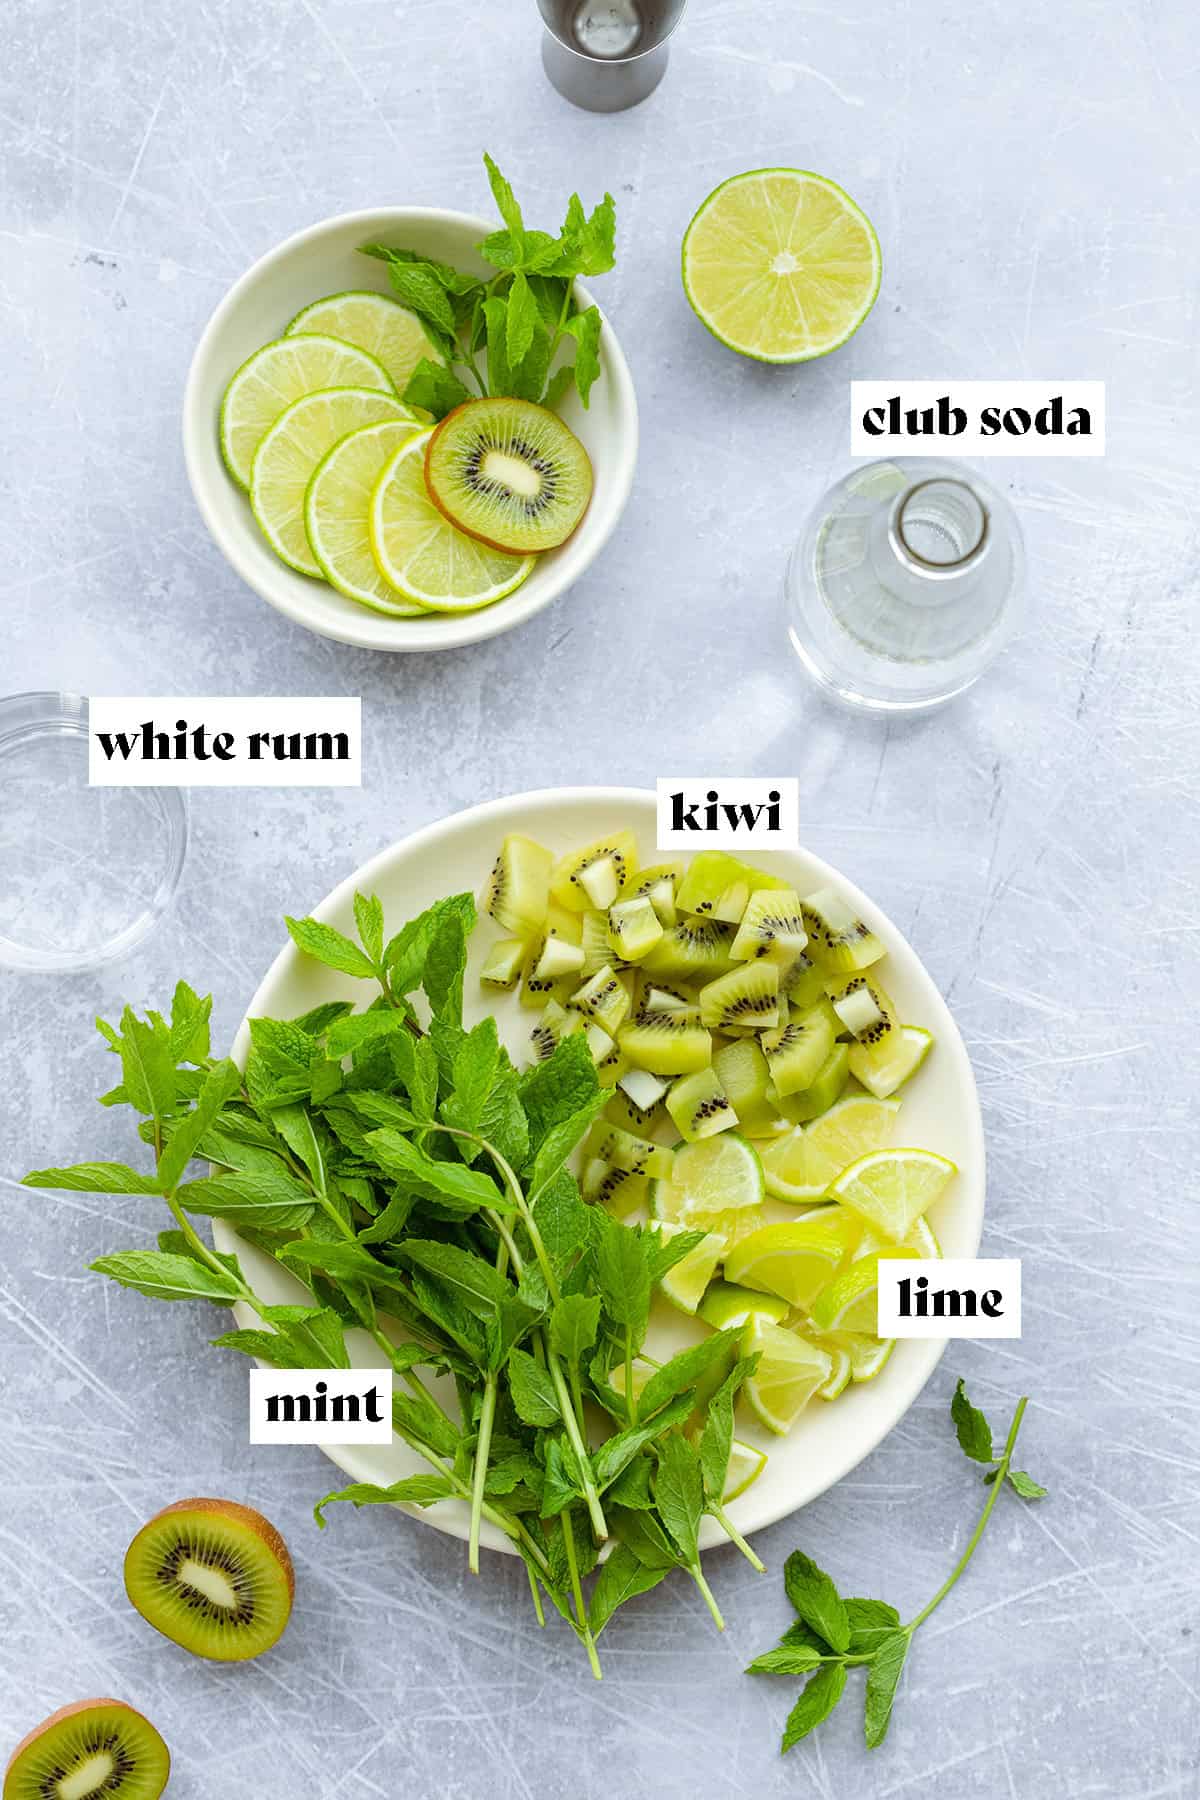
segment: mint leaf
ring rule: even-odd
[[[122,1014],[122,1036],[118,1039],[126,1098],[136,1110],[153,1119],[157,1126],[173,1112],[176,1102],[176,1063],[170,1027],[156,1015],[150,1023],[142,1022],[127,1005]]]
[[[512,393],[514,382],[507,352],[507,301],[498,295],[491,295],[482,308],[485,324],[488,362],[487,371],[489,392],[494,395],[506,395]]]
[[[844,1602],[850,1626],[849,1652],[856,1655],[872,1653],[881,1638],[899,1628],[901,1622],[897,1609],[886,1603],[872,1599],[850,1598]]]
[[[456,323],[454,309],[434,266],[424,262],[405,262],[392,256],[388,261],[388,275],[395,296],[428,325],[433,327],[432,335],[445,341],[448,348],[454,338]]]
[[[699,1457],[687,1440],[674,1432],[661,1439],[658,1466],[653,1478],[653,1491],[660,1518],[685,1563],[691,1565],[699,1561],[698,1530],[703,1510],[703,1487]]]
[[[356,924],[362,944],[370,961],[377,966],[381,963],[383,947],[384,915],[382,904],[377,896],[365,896],[356,891],[353,902]]]
[[[542,404],[552,410],[557,410],[566,394],[575,387],[575,371],[573,363],[566,363],[555,370],[550,379]]]
[[[402,398],[408,405],[423,408],[440,421],[453,410],[471,399],[471,392],[451,370],[427,358],[421,358],[405,385]]]
[[[229,1304],[241,1297],[240,1286],[232,1274],[223,1276],[193,1258],[155,1251],[133,1251],[100,1257],[90,1265],[91,1269],[151,1298],[167,1300],[189,1300],[202,1299]]]
[[[865,1740],[868,1748],[878,1747],[886,1738],[897,1687],[909,1649],[910,1637],[908,1631],[898,1630],[880,1640],[868,1669],[865,1699]]]
[[[586,311],[567,320],[564,329],[575,339],[578,346],[573,367],[575,384],[585,409],[589,406],[591,390],[601,371],[599,349],[602,327],[601,315],[597,307],[593,306]]]
[[[550,1058],[524,1073],[519,1081],[519,1095],[527,1117],[531,1150],[536,1152],[554,1126],[584,1109],[598,1092],[600,1084],[583,1032],[575,1032],[562,1039]]]
[[[371,961],[358,946],[332,927],[313,918],[296,919],[285,915],[285,924],[292,939],[299,949],[319,962],[340,972],[363,979],[375,979],[376,971]]]
[[[654,1229],[645,1233],[646,1254],[652,1284],[658,1284],[671,1269],[699,1246],[706,1234],[699,1231],[682,1231],[674,1234],[668,1239]]]
[[[506,353],[510,368],[516,369],[524,360],[532,345],[535,335],[541,324],[538,306],[523,272],[517,271],[507,296],[506,329]]]
[[[788,1556],[785,1566],[785,1591],[798,1616],[839,1654],[847,1653],[850,1636],[850,1626],[845,1606],[832,1579],[801,1551],[795,1550]]]
[[[514,247],[524,245],[524,223],[521,210],[515,198],[511,185],[505,178],[492,158],[485,152],[484,159],[493,198],[502,219],[510,234]]]
[[[279,1332],[255,1328],[248,1328],[225,1333],[210,1341],[214,1347],[234,1350],[282,1369],[299,1369],[313,1366],[308,1352]]]
[[[615,203],[611,194],[606,192],[603,201],[596,206],[579,232],[575,257],[578,273],[588,276],[595,276],[609,272],[615,264]]]
[[[678,1353],[654,1372],[642,1392],[638,1402],[639,1410],[645,1418],[650,1418],[656,1410],[678,1394],[692,1388],[721,1360],[732,1362],[736,1354],[739,1333],[735,1331],[717,1332]]]
[[[515,1203],[485,1174],[458,1163],[436,1162],[395,1130],[382,1129],[366,1133],[366,1143],[375,1162],[395,1180],[428,1199],[436,1200],[441,1208],[456,1217],[467,1217],[482,1208],[505,1213],[515,1211]]]
[[[494,1019],[486,1018],[467,1034],[456,1051],[453,1063],[453,1091],[441,1108],[442,1117],[459,1128],[478,1133],[486,1101],[500,1066],[500,1048]],[[475,1146],[463,1144],[460,1149],[466,1161],[472,1161],[478,1152]]]
[[[189,1163],[196,1154],[203,1139],[229,1100],[241,1089],[241,1074],[236,1064],[227,1059],[216,1064],[207,1076],[194,1109],[184,1117],[172,1132],[167,1145],[159,1159],[158,1172],[161,1193],[174,1193]]]
[[[170,1025],[171,1051],[176,1063],[204,1063],[210,1055],[210,1020],[213,1002],[211,996],[199,997],[184,980],[180,980],[176,986],[172,1002]]]
[[[22,1185],[33,1188],[112,1194],[160,1195],[161,1189],[156,1176],[146,1174],[121,1163],[85,1163],[63,1168],[48,1168],[31,1172],[22,1177]]]
[[[774,1675],[793,1676],[809,1672],[820,1665],[826,1652],[804,1646],[780,1646],[755,1658],[746,1668],[745,1673],[756,1675]]]
[[[611,1216],[598,1223],[602,1232],[596,1250],[596,1275],[605,1309],[615,1324],[629,1328],[639,1340],[645,1329],[648,1317],[651,1286],[645,1239],[640,1231],[625,1226]]]
[[[520,1419],[527,1424],[538,1428],[558,1424],[560,1417],[559,1403],[553,1382],[544,1367],[527,1352],[513,1348],[508,1361],[509,1383],[513,1404]]]
[[[303,1227],[311,1217],[315,1204],[307,1191],[281,1170],[278,1174],[229,1172],[184,1183],[176,1191],[177,1201],[188,1211],[211,1216],[224,1216],[232,1222],[257,1226],[261,1229],[283,1230]]]
[[[1012,1488],[1023,1500],[1036,1500],[1047,1496],[1048,1490],[1036,1482],[1026,1472],[1009,1469],[1008,1480]]]
[[[451,1497],[455,1492],[454,1484],[438,1474],[409,1476],[387,1487],[363,1483],[356,1483],[326,1496],[314,1507],[314,1515],[320,1528],[325,1529],[328,1523],[324,1516],[324,1508],[335,1503],[350,1502],[358,1509],[364,1506],[377,1504],[430,1506],[440,1500]]]
[[[389,941],[384,952],[384,964],[393,993],[399,996],[413,992],[422,985],[426,961],[431,947],[440,932],[447,917],[456,914],[462,917],[466,931],[472,929],[477,917],[473,895],[462,893],[438,900],[416,918],[410,921]]]
[[[651,1568],[642,1563],[625,1544],[618,1543],[599,1571],[588,1605],[588,1622],[593,1638],[598,1636],[620,1606],[638,1595],[649,1592],[661,1582],[669,1571],[664,1568]]]
[[[739,1359],[725,1380],[709,1401],[699,1447],[706,1497],[710,1504],[721,1505],[723,1498],[732,1444],[735,1396],[742,1383],[756,1366],[757,1358]]]
[[[599,1324],[601,1304],[599,1295],[570,1294],[562,1298],[554,1307],[550,1321],[550,1348],[572,1366],[577,1365],[585,1353],[595,1342]]]
[[[348,1055],[353,1055],[380,1038],[408,1030],[407,1017],[402,1011],[380,1009],[348,1015],[330,1026],[326,1039],[326,1049],[329,1056],[339,1060]]]
[[[581,1108],[551,1128],[543,1140],[535,1159],[529,1183],[529,1197],[533,1202],[561,1170],[600,1112],[607,1102],[607,1090],[599,1089]]]
[[[611,1485],[642,1449],[685,1421],[693,1409],[693,1399],[690,1391],[668,1404],[651,1420],[623,1430],[609,1437],[593,1455],[592,1462],[597,1489],[601,1491]]]
[[[846,1686],[847,1674],[844,1665],[833,1663],[825,1666],[809,1680],[789,1715],[781,1742],[781,1753],[785,1753],[831,1715],[840,1700]]]
[[[968,1457],[980,1463],[989,1464],[995,1461],[992,1432],[984,1415],[973,1406],[966,1394],[963,1380],[960,1376],[957,1382],[950,1409],[959,1445]]]
[[[478,1318],[487,1321],[512,1294],[511,1286],[490,1262],[453,1245],[432,1240],[406,1239],[397,1252],[406,1263],[422,1268],[454,1292],[463,1305]]]

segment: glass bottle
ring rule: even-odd
[[[976,682],[1024,619],[1024,551],[1019,523],[1009,501],[974,470],[951,461],[923,457],[890,459],[857,468],[825,494],[791,557],[786,578],[788,629],[792,645],[809,675],[830,694],[850,706],[885,712],[916,712],[940,705]]]

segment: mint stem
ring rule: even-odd
[[[766,1573],[766,1566],[760,1559],[733,1525],[720,1505],[710,1501],[707,1510],[715,1518],[729,1538],[758,1573]]]
[[[579,1633],[585,1645],[595,1680],[602,1680],[602,1675],[594,1640],[589,1627],[579,1574],[573,1531],[569,1508],[562,1513],[561,1524]]]
[[[702,1572],[698,1559],[696,1562],[685,1565],[689,1574],[704,1598],[707,1606],[718,1630],[724,1631],[725,1625],[721,1612]]]

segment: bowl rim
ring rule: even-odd
[[[964,1040],[940,990],[909,940],[875,902],[831,864],[801,845],[798,850],[775,854],[799,854],[814,866],[818,880],[833,880],[887,942],[889,954],[898,947],[909,956],[930,994],[934,1029],[958,1066],[969,1149],[960,1166],[965,1175],[961,1197],[970,1243],[964,1254],[978,1255],[986,1208],[986,1146],[977,1086]],[[524,791],[477,804],[428,823],[383,848],[335,886],[310,914],[324,923],[351,904],[355,890],[369,891],[366,884],[400,855],[429,857],[442,839],[468,821],[473,825],[540,805],[571,806],[582,803],[654,805],[656,793],[644,788],[575,785]],[[950,1339],[913,1339],[900,1346],[908,1351],[904,1376],[888,1415],[844,1436],[838,1453],[823,1464],[817,1479],[798,1484],[797,1497],[782,1511],[775,1503],[755,1505],[753,1488],[739,1502],[737,1526],[747,1536],[784,1520],[843,1480],[901,1423],[936,1370]],[[260,1014],[265,995],[303,954],[290,940],[283,945],[254,992],[238,1027],[230,1053],[240,1063],[249,1047],[249,1019]],[[448,1534],[465,1539],[468,1531],[453,1511],[404,1506],[399,1509]],[[353,1480],[373,1479],[358,1461],[355,1447],[321,1446],[323,1453]],[[220,1250],[237,1251],[239,1242],[235,1231],[219,1218],[212,1222]],[[726,1542],[718,1524],[708,1519],[701,1535],[701,1549],[715,1548]],[[492,1547],[515,1554],[497,1532],[484,1540]],[[240,1323],[253,1322],[240,1303],[233,1310]]]
[[[203,386],[216,339],[260,277],[298,250],[336,229],[380,227],[387,218],[413,226],[427,220],[462,227],[485,238],[495,227],[495,221],[454,209],[425,206],[378,206],[332,215],[295,231],[256,259],[230,286],[211,313],[193,351],[184,388],[181,423],[185,467],[193,499],[213,542],[241,580],[261,599],[294,624],[318,636],[354,647],[386,653],[425,653],[455,649],[497,636],[526,622],[569,590],[603,551],[622,516],[632,489],[640,442],[638,405],[631,371],[615,331],[584,280],[575,278],[575,295],[585,308],[596,304],[601,316],[600,358],[615,387],[615,409],[622,424],[616,434],[608,512],[584,562],[561,582],[551,578],[543,592],[530,591],[532,577],[510,596],[476,612],[401,619],[377,615],[346,600],[346,620],[315,624],[284,596],[289,590],[261,579],[224,526],[225,506],[212,489],[210,451]],[[234,500],[239,497],[223,467],[219,470]],[[413,628],[431,627],[428,635],[412,639]]]

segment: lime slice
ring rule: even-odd
[[[401,616],[419,615],[425,610],[399,595],[382,576],[371,549],[369,526],[370,500],[383,468],[398,448],[422,428],[413,422],[390,419],[355,430],[335,444],[316,468],[306,491],[304,517],[308,543],[326,579],[342,594],[376,611]]]
[[[433,504],[426,489],[424,471],[425,450],[432,434],[428,430],[401,447],[383,470],[372,499],[370,525],[372,547],[381,572],[394,588],[427,609],[455,612],[475,610],[499,600],[518,588],[534,567],[534,556],[518,557],[493,549],[457,530]]]
[[[725,1240],[716,1233],[708,1233],[700,1243],[669,1270],[658,1284],[664,1297],[680,1310],[691,1315],[695,1314],[725,1250]],[[656,1228],[665,1240],[690,1228],[662,1220]]]
[[[722,1503],[726,1505],[744,1493],[759,1477],[767,1465],[767,1453],[734,1438],[731,1448]]]
[[[853,1262],[819,1294],[809,1309],[812,1322],[819,1332],[845,1332],[877,1335],[877,1297],[879,1253]],[[882,1252],[883,1259],[916,1258],[916,1252],[897,1245]]]
[[[766,169],[732,177],[707,198],[691,222],[683,242],[682,271],[686,294],[699,319],[720,341],[741,354],[771,363],[794,363],[822,356],[846,342],[870,312],[880,287],[882,253],[872,223],[841,188],[824,177],[802,170]]]
[[[393,386],[385,368],[368,352],[329,336],[315,334],[297,338],[282,338],[263,347],[242,364],[230,381],[221,404],[219,427],[221,452],[229,472],[243,488],[249,489],[254,455],[267,430],[296,399],[320,389],[351,386],[393,393]]]
[[[832,1206],[821,1216],[762,1227],[745,1238],[726,1255],[725,1274],[730,1282],[776,1294],[795,1307],[806,1307],[830,1283],[859,1234],[860,1227],[854,1215]]]
[[[935,1202],[957,1170],[954,1163],[934,1152],[912,1148],[874,1151],[852,1163],[829,1185],[828,1194],[856,1211],[887,1240],[898,1245],[906,1238],[920,1216]]]
[[[250,487],[251,507],[274,551],[297,572],[319,578],[323,572],[311,549],[305,527],[305,497],[312,475],[329,450],[343,437],[364,426],[388,420],[413,423],[409,409],[391,393],[360,387],[341,387],[309,393],[289,406],[268,430],[254,455]]]
[[[798,1201],[822,1195],[844,1168],[867,1152],[883,1147],[890,1140],[900,1102],[876,1100],[868,1095],[857,1095],[842,1099],[808,1127],[797,1127],[762,1150],[762,1159],[767,1191],[781,1200]]]
[[[726,1281],[716,1281],[709,1287],[698,1308],[698,1316],[715,1330],[743,1327],[752,1316],[760,1315],[776,1323],[782,1323],[791,1309],[788,1303],[777,1296],[734,1285]]]
[[[743,1336],[742,1355],[759,1354],[760,1360],[755,1374],[748,1379],[743,1390],[750,1406],[762,1423],[775,1434],[782,1435],[789,1430],[812,1396],[829,1379],[832,1372],[832,1359],[829,1354],[798,1334],[760,1318],[755,1318],[747,1326]]]
[[[400,395],[419,362],[424,358],[443,366],[445,359],[440,347],[429,337],[419,317],[392,297],[363,290],[338,293],[316,301],[301,311],[286,328],[286,335],[319,333],[337,338],[368,352],[383,366]]]
[[[762,1225],[763,1173],[758,1154],[746,1140],[731,1132],[683,1147],[676,1152],[671,1178],[651,1183],[650,1210],[654,1218],[720,1235],[730,1245]]]

